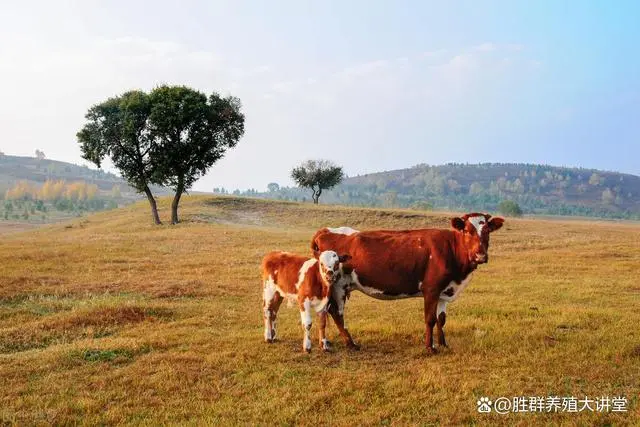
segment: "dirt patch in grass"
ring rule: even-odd
[[[75,311],[18,326],[0,331],[0,354],[18,352],[38,348],[43,348],[55,344],[68,343],[79,339],[90,338],[99,338],[112,335],[124,326],[139,323],[145,321],[153,321],[163,319],[170,319],[174,314],[165,308],[144,308],[136,306],[126,306],[124,307],[106,307],[85,311]]]

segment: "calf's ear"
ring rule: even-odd
[[[344,254],[340,256],[339,257],[339,262],[343,263],[351,259],[352,257],[348,254]]]
[[[462,218],[456,217],[452,218],[451,219],[451,224],[452,228],[460,231],[464,230],[465,226],[465,222]]]
[[[490,232],[496,231],[502,227],[504,222],[504,219],[499,217],[493,217],[488,223]]]

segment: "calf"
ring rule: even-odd
[[[262,262],[263,296],[263,308],[265,328],[264,337],[266,342],[271,343],[276,339],[276,319],[278,310],[284,298],[297,301],[300,310],[301,320],[304,331],[303,350],[307,352],[311,352],[311,345],[310,332],[312,324],[312,308],[317,313],[319,320],[319,341],[324,351],[330,350],[330,344],[325,335],[326,325],[326,316],[332,293],[332,288],[346,286],[345,278],[350,278],[351,269],[341,264],[349,259],[349,255],[338,256],[336,252],[330,250],[318,253],[317,258],[309,258],[285,252],[272,252],[266,255]]]
[[[452,230],[431,229],[358,231],[347,227],[321,229],[314,236],[310,246],[316,257],[326,249],[353,254],[350,264],[353,269],[350,287],[346,290],[356,289],[374,298],[389,300],[412,297],[424,298],[425,338],[428,353],[436,353],[433,343],[433,328],[437,323],[440,346],[447,346],[444,331],[447,304],[457,299],[469,282],[472,274],[480,264],[488,262],[489,235],[500,228],[505,220],[483,213],[472,213],[451,219]],[[336,323],[343,322],[343,314],[330,312]]]

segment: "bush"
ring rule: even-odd
[[[519,205],[515,201],[509,200],[504,200],[499,203],[498,207],[498,211],[502,214],[508,216],[517,217],[522,216],[523,212]]]

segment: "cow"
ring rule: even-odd
[[[350,265],[353,269],[348,290],[358,290],[372,297],[385,300],[415,297],[424,297],[425,341],[428,354],[434,354],[438,352],[433,343],[433,328],[437,323],[439,347],[447,347],[444,331],[447,304],[456,300],[468,284],[473,273],[479,265],[488,262],[489,235],[502,227],[505,219],[475,212],[451,219],[451,230],[433,229],[359,231],[346,227],[333,229],[323,228],[316,232],[312,239],[311,248],[315,257],[327,249],[351,255]],[[338,322],[344,322],[342,313],[338,313]]]
[[[293,254],[286,252],[270,252],[263,258],[262,265],[263,294],[264,338],[266,342],[271,343],[276,339],[276,320],[279,307],[285,297],[290,301],[297,301],[300,310],[301,320],[304,332],[303,345],[303,351],[310,352],[311,348],[310,332],[312,324],[312,309],[317,313],[319,321],[319,341],[323,351],[330,351],[331,347],[325,335],[327,311],[334,287],[346,287],[350,278],[351,270],[349,266],[342,264],[351,259],[349,255],[338,256],[336,252],[330,250],[318,253],[317,259]]]

